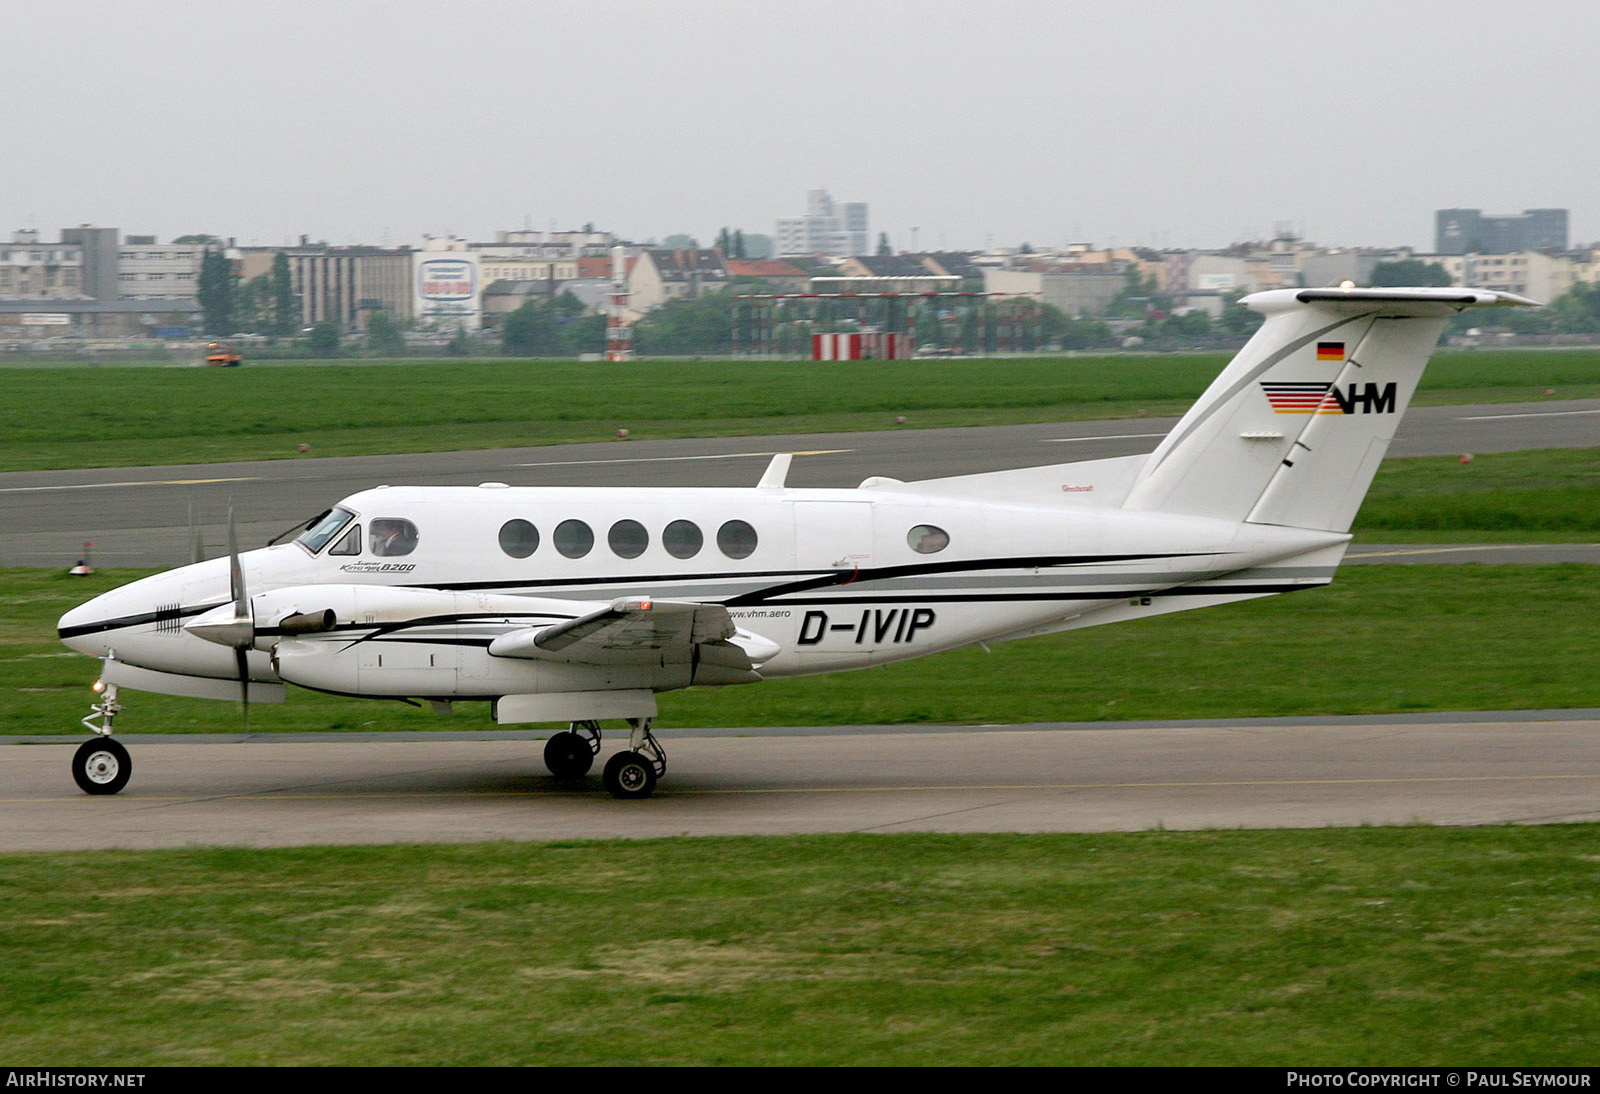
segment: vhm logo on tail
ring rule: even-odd
[[[1327,382],[1261,382],[1261,387],[1275,412],[1281,414],[1324,414],[1395,413],[1397,408],[1397,385],[1393,381],[1385,383],[1367,382],[1363,385],[1352,381],[1344,391]]]

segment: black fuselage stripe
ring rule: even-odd
[[[223,605],[227,601],[190,608],[179,608],[176,613],[169,608],[64,628],[58,628],[58,638],[63,639],[167,621],[199,615]]]
[[[538,589],[590,584],[638,586],[662,583],[670,584],[757,577],[780,577],[792,579],[778,585],[709,601],[732,607],[779,602],[774,598],[787,597],[809,590],[906,577],[994,570],[1041,569],[1081,565],[1208,556],[1209,552],[1154,553],[1017,557],[909,564],[856,570],[737,572],[688,575],[660,575],[632,578],[626,576],[541,582],[513,581],[458,583],[394,586],[443,591],[465,591],[495,588]],[[1038,599],[1107,599],[1132,593],[1078,594],[1038,594],[961,594],[881,596],[868,595],[842,599],[834,602],[878,601],[887,602],[979,600],[1006,601]],[[58,637],[64,639],[146,625],[174,618],[170,608],[58,629]],[[469,615],[431,616],[432,621],[444,622],[470,618],[495,618],[518,613],[482,612]],[[223,605],[219,603],[179,609],[177,618],[193,617]],[[394,628],[419,625],[423,620],[379,625],[369,639]],[[276,628],[263,628],[259,633],[264,636],[281,635]],[[340,624],[335,630],[345,631],[360,624]],[[567,619],[554,613],[528,613]],[[819,599],[806,602],[831,602]]]

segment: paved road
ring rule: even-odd
[[[85,541],[95,542],[95,560],[104,565],[173,565],[189,560],[189,505],[194,504],[211,555],[224,549],[227,498],[235,497],[243,544],[257,544],[348,494],[380,483],[455,484],[502,481],[518,485],[617,485],[710,486],[753,485],[771,452],[808,452],[795,462],[789,481],[796,486],[853,486],[870,474],[915,479],[1131,454],[1150,450],[1175,420],[1149,418],[1000,427],[628,442],[388,456],[0,474],[0,565],[70,566]],[[1411,409],[1404,420],[1390,455],[1411,456],[1594,445],[1600,441],[1600,399]]]
[[[1282,720],[1031,728],[888,727],[819,731],[756,730],[666,737],[672,766],[656,797],[643,802],[614,802],[592,776],[576,789],[562,789],[543,771],[538,744],[521,734],[490,739],[275,740],[258,737],[243,743],[143,741],[128,735],[136,770],[128,790],[110,799],[79,794],[68,774],[69,742],[0,747],[0,851],[241,845],[250,846],[871,831],[1084,831],[1427,823],[1453,825],[1600,820],[1600,711],[1546,712],[1553,720],[1460,716],[1455,720],[1334,719],[1287,725]]]

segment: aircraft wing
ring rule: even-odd
[[[748,674],[760,662],[778,652],[775,644],[738,630],[723,605],[659,600],[637,597],[620,599],[580,617],[547,626],[522,628],[495,638],[488,650],[494,656],[601,665],[660,664],[697,664],[705,662]]]

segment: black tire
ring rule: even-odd
[[[119,742],[109,737],[97,737],[85,742],[75,751],[72,763],[73,776],[77,784],[85,793],[93,795],[108,795],[117,793],[125,787],[131,775],[131,759],[128,752]]]
[[[620,799],[642,799],[651,795],[656,786],[657,778],[654,766],[648,758],[635,751],[623,751],[612,756],[605,766],[603,774],[604,787],[614,797]]]
[[[561,731],[549,738],[544,748],[544,759],[548,768],[557,779],[580,779],[590,771],[594,758],[594,753],[589,741],[577,733],[570,731]]]

